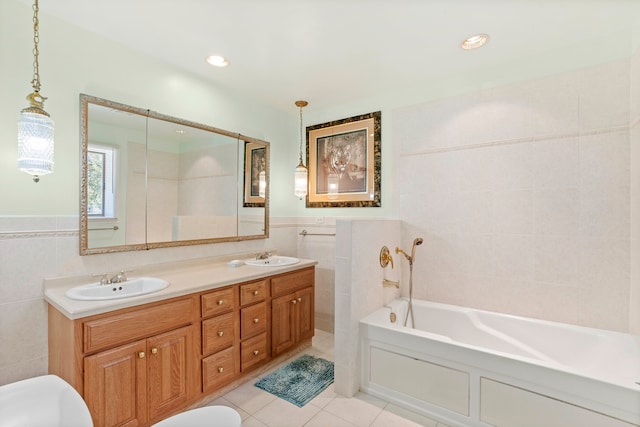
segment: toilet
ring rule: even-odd
[[[175,415],[152,425],[152,427],[241,427],[241,418],[238,412],[229,407],[223,406],[207,406],[186,411]]]
[[[15,427],[93,427],[91,415],[84,401],[77,391],[62,379],[54,375],[45,375],[0,386],[0,419],[3,425]],[[207,406],[186,411],[172,416],[153,425],[152,427],[241,427],[241,417],[234,409],[224,406]]]

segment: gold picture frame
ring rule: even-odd
[[[380,111],[307,127],[306,131],[307,139],[306,148],[309,177],[309,189],[306,201],[306,207],[381,207],[381,112]]]
[[[244,192],[243,207],[265,207],[265,197],[260,195],[260,182],[259,175],[263,170],[266,174],[267,168],[266,145],[245,141],[244,178]]]

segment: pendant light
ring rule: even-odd
[[[39,177],[51,173],[53,169],[54,141],[54,124],[48,113],[43,109],[45,98],[40,93],[40,85],[38,55],[39,30],[38,11],[38,0],[35,0],[33,7],[34,15],[33,19],[34,29],[34,60],[33,65],[34,71],[32,85],[34,92],[25,97],[29,102],[29,106],[21,110],[18,125],[18,156],[17,165],[19,170],[32,175],[34,182],[39,182]]]
[[[299,163],[295,170],[295,176],[294,194],[300,199],[304,198],[307,194],[308,180],[308,168],[304,165],[302,157],[303,131],[302,112],[302,108],[308,105],[307,101],[300,100],[295,102],[295,105],[299,107],[300,123],[300,140],[299,159]]]

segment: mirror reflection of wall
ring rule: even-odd
[[[82,196],[85,208],[81,214],[81,254],[121,251],[187,244],[208,243],[268,237],[266,194],[261,194],[262,204],[244,205],[245,139],[262,151],[264,162],[268,163],[268,143],[236,134],[92,97],[81,94],[81,104],[86,110],[85,125],[82,130],[84,163]],[[268,166],[263,163],[261,170],[266,177]],[[268,178],[262,181],[265,186]]]

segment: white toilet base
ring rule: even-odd
[[[186,411],[172,416],[153,425],[152,427],[183,427],[187,426],[192,427],[241,427],[241,418],[237,411],[229,407],[223,406],[207,406]]]

